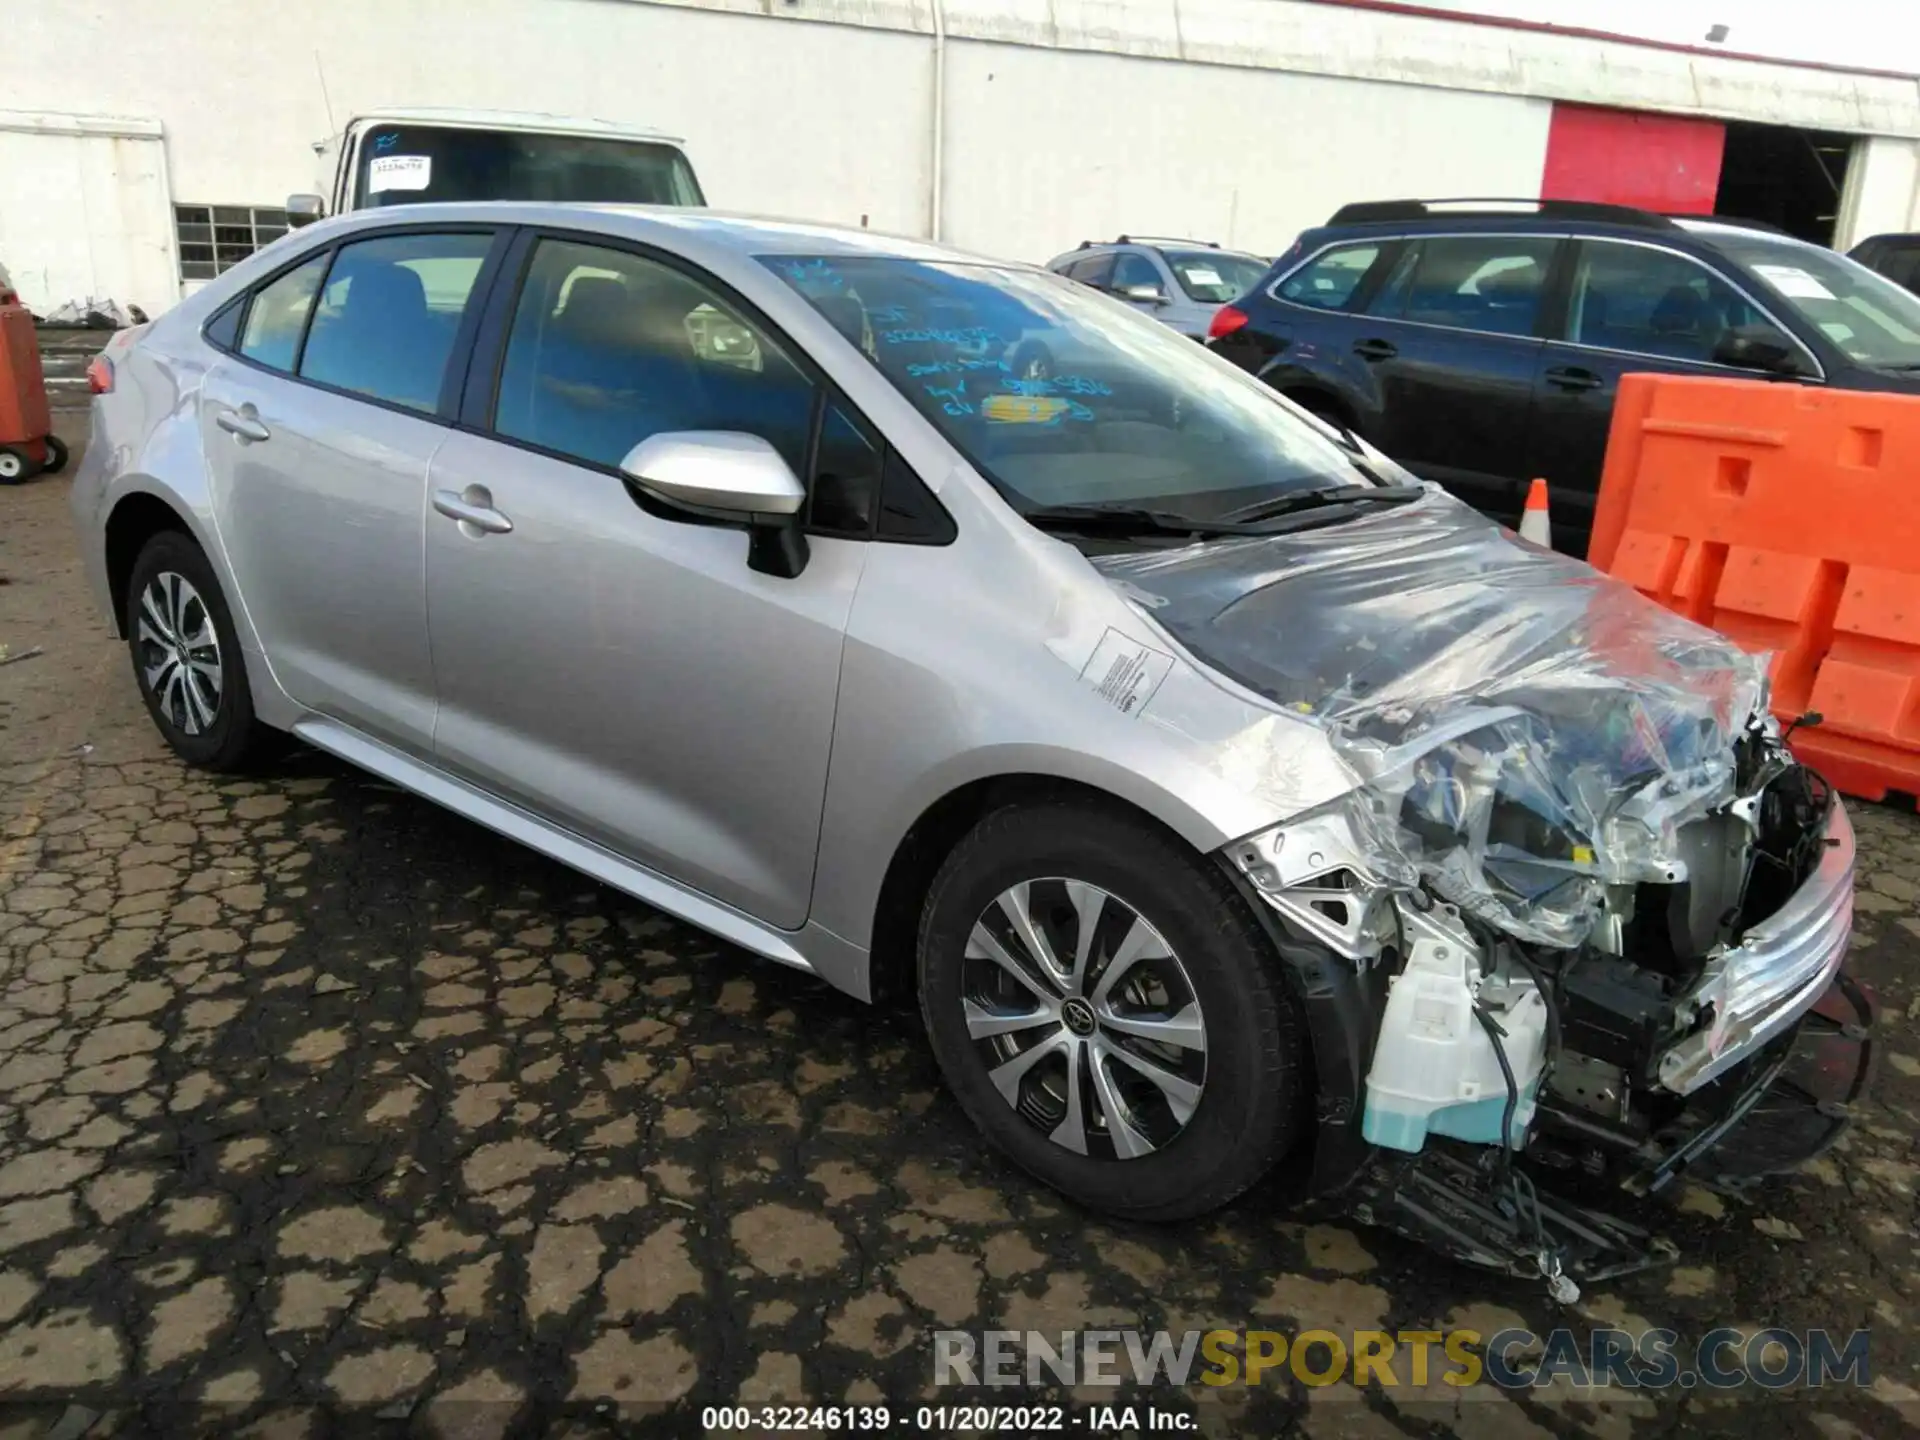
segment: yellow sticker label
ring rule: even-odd
[[[1059,397],[994,394],[985,398],[981,405],[982,414],[987,420],[1005,423],[1046,423],[1056,419],[1067,410],[1067,402]]]
[[[1591,847],[1577,844],[1572,847],[1572,857],[1575,863],[1586,865],[1594,863],[1595,853]]]

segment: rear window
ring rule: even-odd
[[[1227,303],[1247,293],[1257,284],[1266,271],[1266,265],[1254,258],[1212,251],[1163,251],[1163,256],[1189,299],[1202,303]]]

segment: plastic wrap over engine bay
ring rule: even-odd
[[[1764,662],[1578,561],[1533,547],[1434,489],[1421,500],[1300,532],[1096,557],[1092,563],[1198,659],[1281,708],[1319,725],[1364,784],[1337,803],[1377,858],[1379,883],[1427,886],[1468,913],[1522,939],[1561,948],[1579,945],[1592,930],[1608,885],[1683,879],[1677,828],[1734,799],[1736,742],[1764,712]]]

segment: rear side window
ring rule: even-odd
[[[719,293],[677,269],[634,254],[565,240],[544,239],[534,253],[516,310],[501,374],[494,422],[500,434],[585,461],[615,468],[637,443],[657,433],[688,430],[736,431],[757,435],[776,447],[797,475],[805,475],[814,399],[813,384],[771,338],[737,314]]]
[[[246,358],[276,370],[291,372],[299,353],[300,342],[330,257],[329,253],[322,253],[283,275],[255,293],[250,303],[239,352]]]
[[[1421,240],[1411,272],[1401,319],[1480,332],[1525,336],[1533,333],[1551,260],[1558,241],[1551,237],[1459,236]]]
[[[1111,252],[1106,252],[1095,256],[1073,262],[1066,267],[1064,273],[1076,281],[1098,288],[1105,287],[1112,270],[1115,255]]]
[[[1278,292],[1281,298],[1295,303],[1328,310],[1342,310],[1349,304],[1360,284],[1381,252],[1378,244],[1359,244],[1335,247],[1321,254],[1281,282]]]
[[[298,368],[301,377],[422,412],[435,411],[460,324],[493,236],[487,233],[413,233],[383,237],[342,246],[329,273]]]

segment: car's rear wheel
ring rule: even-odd
[[[170,529],[150,538],[134,563],[127,591],[125,627],[136,679],[150,715],[172,749],[190,764],[218,771],[238,770],[260,753],[271,734],[256,719],[240,647],[227,604],[205,555],[190,537]]]
[[[923,915],[918,956],[921,1008],[935,1054],[961,1106],[993,1143],[1029,1172],[1087,1206],[1137,1220],[1171,1220],[1212,1211],[1257,1182],[1299,1137],[1307,1083],[1302,1019],[1262,932],[1229,882],[1179,840],[1119,807],[1061,802],[1007,808],[991,814],[957,847],[936,878]]]

